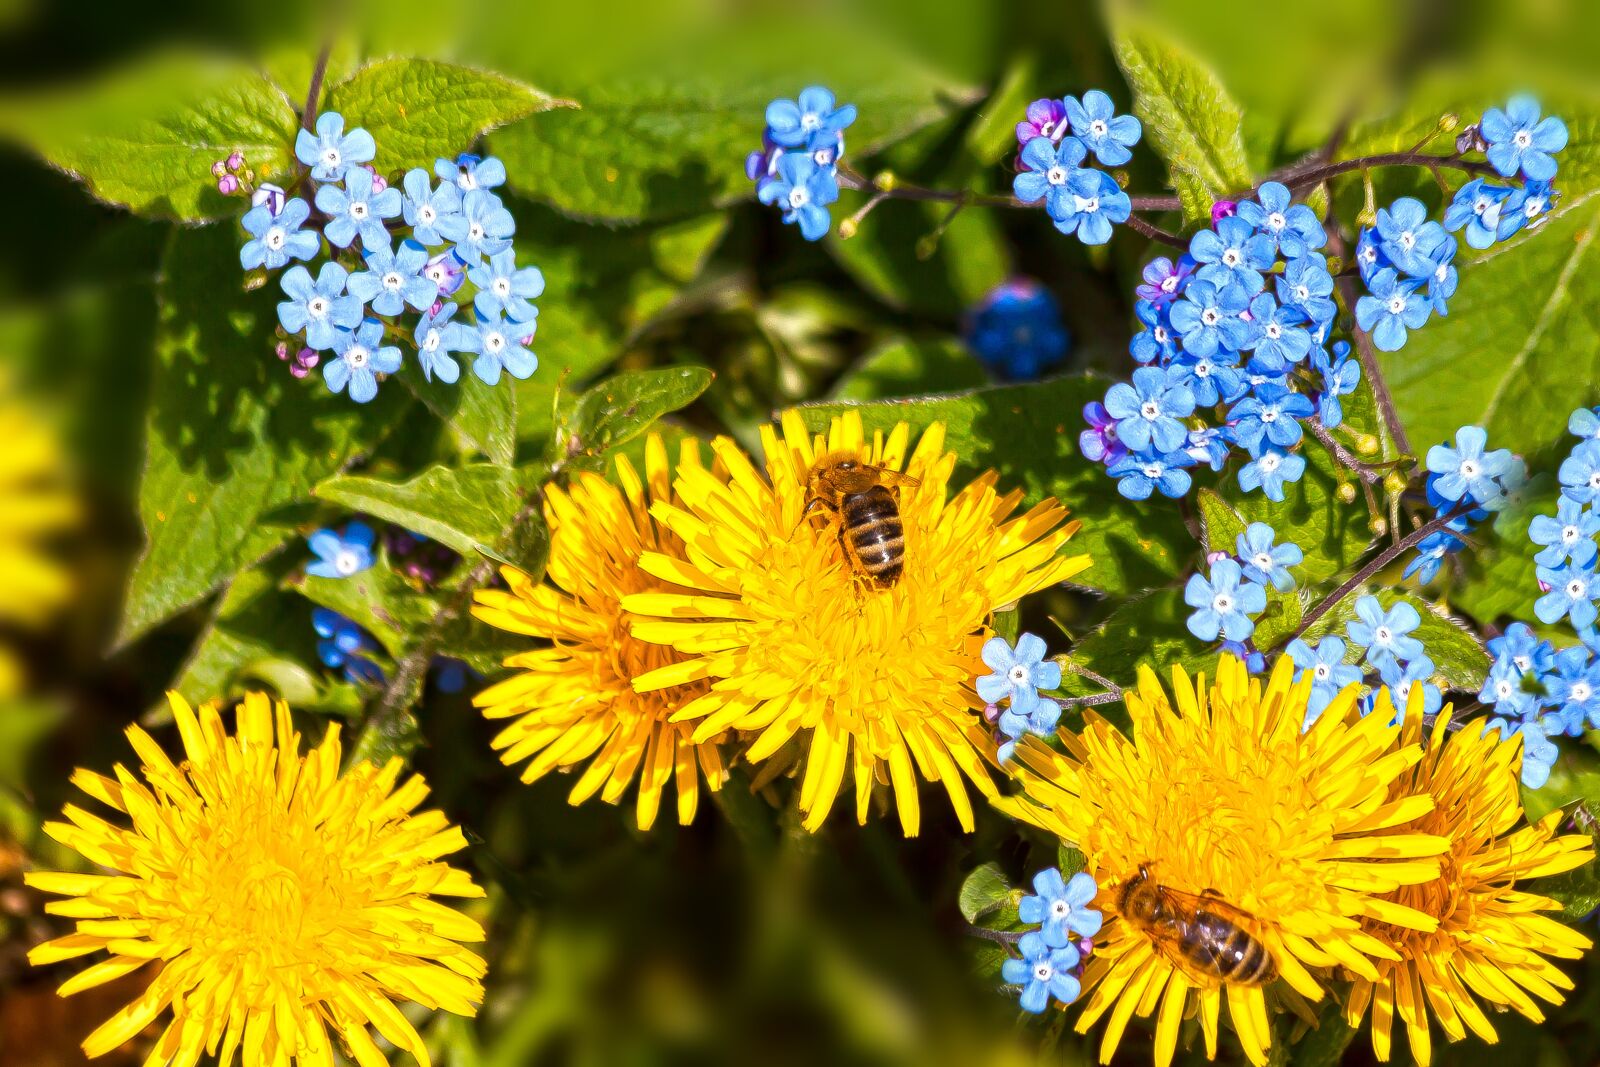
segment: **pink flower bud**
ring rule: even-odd
[[[372,190],[373,194],[381,193],[388,188],[387,182],[385,178],[377,172],[371,164],[365,164],[364,167],[372,176]]]
[[[1224,218],[1233,217],[1236,213],[1236,202],[1228,200],[1222,200],[1214,203],[1211,209],[1211,217],[1213,226]]]
[[[234,172],[238,172],[244,169],[245,162],[242,153],[238,150],[234,150],[227,158],[226,163],[227,169]]]
[[[211,167],[211,174],[215,177],[219,178],[223,177],[226,172],[225,162],[219,160],[214,162]]]
[[[1206,562],[1208,567],[1213,566],[1219,561],[1232,558],[1230,553],[1225,551],[1214,551],[1206,555]]]
[[[308,347],[302,347],[295,357],[296,365],[308,370],[316,367],[320,362],[320,355],[314,350]]]
[[[282,361],[287,361],[289,357],[288,343],[284,341],[281,341],[276,344],[275,351],[277,358]]]
[[[217,181],[217,187],[219,192],[224,195],[232,195],[239,189],[239,183],[237,177],[231,174],[223,174]]]
[[[1095,945],[1094,940],[1089,937],[1082,937],[1078,943],[1078,949],[1081,957],[1086,958],[1093,954]]]
[[[1551,585],[1540,578],[1537,582],[1540,593],[1546,593],[1551,589]]]
[[[983,715],[985,722],[992,725],[997,722],[1000,712],[999,706],[993,703],[988,703],[983,710]]]
[[[292,376],[297,379],[304,379],[310,374],[310,367],[305,367],[297,363],[290,365],[289,370]]]

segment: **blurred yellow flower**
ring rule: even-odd
[[[1391,1026],[1397,1012],[1407,1031],[1413,1060],[1426,1066],[1431,1061],[1430,1011],[1449,1040],[1461,1040],[1469,1030],[1488,1043],[1497,1041],[1496,1031],[1474,996],[1483,998],[1498,1010],[1510,1008],[1539,1023],[1544,1016],[1532,996],[1560,1005],[1573,982],[1544,956],[1578,958],[1593,942],[1564,923],[1537,912],[1561,909],[1555,900],[1514,888],[1518,881],[1572,870],[1595,858],[1588,835],[1556,835],[1562,812],[1554,811],[1534,825],[1520,825],[1523,814],[1519,790],[1521,737],[1502,743],[1497,734],[1483,735],[1478,721],[1452,735],[1447,732],[1448,715],[1440,715],[1432,730],[1424,760],[1393,783],[1392,794],[1424,793],[1436,804],[1413,828],[1443,836],[1450,843],[1438,879],[1402,887],[1387,898],[1436,919],[1437,929],[1422,932],[1369,919],[1362,925],[1400,958],[1377,961],[1377,976],[1356,976],[1345,1015],[1355,1027],[1371,1006],[1373,1047],[1380,1061],[1391,1056]],[[1401,743],[1409,746],[1422,739],[1423,721],[1415,711],[1406,718]]]
[[[1138,687],[1126,693],[1131,738],[1092,715],[1081,737],[1061,730],[1065,754],[1029,737],[1016,750],[1023,795],[997,801],[1002,809],[1079,846],[1102,891],[1097,901],[1107,921],[1083,974],[1083,989],[1090,995],[1075,1025],[1083,1033],[1109,1012],[1100,1061],[1109,1062],[1131,1018],[1156,1013],[1155,1060],[1164,1067],[1172,1060],[1181,1019],[1198,1011],[1208,1057],[1215,1058],[1219,1013],[1224,999],[1246,1055],[1254,1064],[1266,1064],[1271,1038],[1268,1004],[1299,1006],[1324,994],[1314,970],[1341,965],[1371,981],[1379,976],[1375,960],[1395,958],[1394,949],[1362,927],[1364,919],[1429,931],[1437,920],[1384,895],[1437,878],[1446,839],[1414,829],[1413,822],[1433,809],[1431,797],[1392,789],[1397,779],[1423,756],[1418,744],[1400,744],[1386,696],[1365,719],[1355,713],[1356,687],[1348,688],[1302,733],[1311,679],[1292,685],[1293,663],[1285,655],[1264,687],[1235,658],[1221,658],[1214,683],[1173,668],[1174,705],[1149,667],[1141,668]],[[1196,897],[1209,891],[1243,913],[1243,927],[1269,951],[1278,977],[1264,985],[1221,980],[1194,967],[1172,943],[1118,914],[1119,891],[1144,865],[1160,886]]]
[[[467,874],[439,861],[466,846],[462,833],[437,812],[413,813],[429,792],[419,777],[400,783],[399,759],[380,769],[366,762],[340,776],[341,747],[335,723],[317,748],[304,756],[287,707],[257,693],[245,697],[231,737],[214,706],[195,712],[174,693],[170,700],[187,758],[177,765],[136,725],[126,732],[143,765],[139,777],[118,765],[113,778],[80,769],[72,780],[87,794],[126,817],[127,827],[68,804],[65,819],[45,827],[52,837],[114,874],[30,873],[27,884],[68,899],[48,903],[47,911],[77,920],[76,932],[33,948],[29,961],[42,966],[104,950],[110,955],[62,984],[61,996],[77,993],[159,961],[159,970],[143,994],[97,1029],[83,1044],[87,1056],[102,1056],[128,1041],[170,1008],[172,1015],[145,1064],[191,1067],[206,1053],[227,1064],[238,1051],[244,1066],[335,1064],[329,1029],[361,1067],[387,1064],[366,1027],[428,1064],[425,1044],[394,1000],[472,1016],[482,999],[483,960],[458,943],[484,940],[479,924],[432,898],[483,896]]]
[[[37,625],[68,596],[70,579],[61,566],[40,552],[39,541],[68,527],[78,515],[77,501],[63,486],[64,459],[54,434],[12,393],[7,375],[0,373],[0,494],[0,596],[0,623]],[[0,648],[0,697],[13,693],[20,687],[21,671],[8,651]]]
[[[589,760],[568,797],[575,806],[599,792],[607,803],[617,803],[637,777],[639,782],[636,815],[641,830],[654,824],[667,782],[676,780],[678,820],[690,824],[697,810],[700,776],[716,791],[727,777],[715,738],[692,739],[693,727],[669,721],[683,706],[709,688],[699,680],[640,694],[633,689],[632,679],[682,661],[687,657],[631,636],[622,600],[629,595],[668,587],[638,566],[641,554],[651,551],[682,559],[681,541],[651,517],[651,504],[671,502],[672,475],[663,441],[653,434],[647,440],[644,482],[624,456],[617,459],[619,488],[596,474],[580,473],[569,491],[548,487],[544,511],[552,534],[546,585],[510,568],[503,570],[511,591],[480,590],[473,614],[500,629],[548,640],[552,644],[510,657],[505,664],[523,671],[479,693],[474,700],[488,718],[512,720],[493,741],[506,765],[529,759],[522,775],[524,781]],[[681,450],[680,469],[698,469],[698,452],[692,439]]]
[[[630,595],[622,606],[639,617],[631,634],[678,650],[681,660],[634,679],[641,693],[698,683],[706,688],[674,717],[693,724],[697,741],[733,728],[753,736],[745,755],[752,763],[770,759],[798,735],[805,735],[799,804],[807,830],[823,823],[852,767],[857,818],[865,821],[874,784],[891,785],[905,833],[919,830],[918,776],[943,784],[963,828],[972,829],[973,815],[962,774],[985,796],[996,791],[984,761],[994,759],[994,745],[972,685],[984,668],[979,655],[993,611],[1086,569],[1089,557],[1057,555],[1077,526],[1053,499],[1012,518],[1023,492],[997,493],[993,471],[951,494],[948,485],[957,457],[945,451],[943,426],[931,425],[908,457],[909,429],[905,424],[867,440],[856,412],[834,420],[827,434],[813,437],[792,410],[784,416],[781,439],[770,426],[762,429],[765,474],[728,438],[713,443],[720,470],[682,465],[675,485],[682,503],[657,502],[651,512],[684,541],[686,556],[646,551],[640,565],[659,579],[683,588]],[[903,575],[885,588],[859,578],[844,557],[836,524],[806,518],[808,472],[819,455],[843,451],[919,481],[897,491],[905,545]]]

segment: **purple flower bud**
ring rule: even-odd
[[[745,172],[749,180],[755,181],[764,176],[766,165],[766,155],[764,151],[756,150],[750,152],[747,156],[745,166]]]
[[[1082,937],[1078,943],[1078,948],[1080,957],[1085,958],[1089,957],[1093,952],[1096,945],[1092,937]]]
[[[1214,203],[1211,209],[1211,216],[1213,227],[1224,218],[1233,217],[1236,213],[1236,201],[1222,200]]]
[[[289,371],[294,378],[299,379],[304,379],[310,374],[311,368],[302,365],[297,362],[289,366]]]
[[[1212,551],[1206,555],[1206,563],[1208,567],[1212,566],[1221,560],[1232,558],[1228,551]]]
[[[387,180],[380,174],[376,170],[371,164],[364,164],[363,167],[372,175],[372,193],[375,195],[382,192],[388,188]]]
[[[1475,151],[1486,151],[1487,145],[1481,136],[1480,127],[1476,124],[1471,124],[1464,128],[1458,135],[1455,142],[1457,153],[1465,153]]]
[[[997,723],[1000,713],[999,706],[993,703],[988,703],[983,710],[983,715],[985,722],[991,725]]]
[[[1050,138],[1054,142],[1059,142],[1069,129],[1064,104],[1062,100],[1045,98],[1033,101],[1027,108],[1025,121],[1017,123],[1015,131],[1019,147],[1026,145],[1029,140],[1041,136]]]
[[[1090,428],[1080,433],[1078,441],[1080,452],[1086,459],[1108,465],[1116,462],[1127,454],[1127,448],[1119,439],[1116,427],[1118,420],[1112,417],[1100,401],[1091,401],[1083,407],[1083,415]]]
[[[219,192],[224,195],[231,195],[237,191],[239,187],[238,178],[231,174],[223,174],[217,181],[217,187]]]
[[[281,341],[275,345],[275,351],[277,358],[281,361],[287,361],[289,358],[289,351],[287,342]]]
[[[226,158],[226,165],[227,169],[234,172],[238,172],[244,169],[245,165],[245,161],[241,151],[235,150]]]
[[[430,259],[422,272],[424,276],[435,282],[440,296],[448,296],[458,290],[465,280],[464,268],[460,260],[456,258],[452,252],[446,251]]]
[[[211,174],[215,177],[221,179],[226,173],[226,167],[224,161],[218,160],[213,163],[211,167]]]
[[[266,203],[272,216],[276,216],[282,213],[287,197],[283,189],[271,183],[262,183],[254,192],[251,198],[252,206],[260,206]]]

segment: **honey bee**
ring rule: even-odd
[[[898,488],[918,486],[919,481],[898,472],[861,461],[854,452],[838,451],[819,457],[808,474],[804,517],[823,507],[839,516],[838,536],[841,549],[853,571],[879,587],[891,587],[903,573],[905,546],[898,502]]]
[[[1153,880],[1147,864],[1141,864],[1137,873],[1120,887],[1117,906],[1122,917],[1147,934],[1166,955],[1183,963],[1203,977],[1243,985],[1263,985],[1278,976],[1275,961],[1265,945],[1246,928],[1256,921],[1248,914],[1226,902],[1211,889],[1198,897],[1163,886]]]

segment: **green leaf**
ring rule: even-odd
[[[1559,493],[1554,478],[1546,472],[1531,479],[1506,508],[1494,514],[1492,521],[1479,526],[1472,535],[1477,547],[1465,551],[1467,570],[1465,582],[1442,578],[1453,604],[1484,624],[1494,624],[1511,618],[1535,623],[1534,605],[1539,596],[1534,555],[1538,548],[1528,538],[1529,525],[1537,514],[1555,515]],[[1449,575],[1448,567],[1441,574]]]
[[[1115,56],[1134,94],[1134,111],[1143,122],[1144,135],[1168,162],[1173,185],[1183,204],[1185,218],[1192,223],[1209,221],[1212,203],[1251,186],[1252,176],[1241,134],[1242,112],[1213,72],[1147,23],[1126,21],[1112,27]]]
[[[1191,611],[1184,602],[1182,587],[1168,586],[1129,600],[1117,608],[1097,629],[1082,638],[1070,651],[1070,660],[1125,688],[1136,683],[1138,665],[1149,664],[1161,678],[1168,678],[1172,665],[1182,665],[1192,678],[1200,670],[1212,675],[1217,655],[1211,646],[1202,644],[1187,631],[1185,622]],[[1096,691],[1098,686],[1092,686],[1084,691]]]
[[[1011,271],[1009,250],[998,213],[980,208],[964,209],[952,219],[930,255],[919,245],[945,221],[951,206],[942,204],[898,204],[890,209],[880,209],[863,221],[855,236],[843,240],[835,231],[826,238],[826,247],[859,285],[892,307],[948,318],[979,301],[990,290],[1003,282]],[[870,194],[846,190],[833,210],[840,219],[860,207]],[[935,182],[946,188],[949,182]]]
[[[1457,690],[1474,692],[1481,688],[1490,664],[1489,656],[1480,639],[1462,622],[1432,603],[1408,591],[1393,589],[1373,589],[1366,591],[1376,596],[1386,612],[1398,602],[1404,602],[1416,609],[1421,619],[1420,625],[1410,634],[1423,643],[1426,653],[1434,662],[1436,669],[1434,677],[1442,686]],[[1346,624],[1356,618],[1355,604],[1365,594],[1361,591],[1353,591],[1307,629],[1302,638],[1313,646],[1326,634],[1344,635]],[[1351,643],[1346,654],[1347,662],[1357,662],[1363,650]]]
[[[708,388],[714,376],[709,369],[695,365],[654,370],[626,372],[605,380],[584,393],[554,439],[554,447],[568,460],[595,468],[602,453],[623,445],[646,432],[660,416],[687,406]]]
[[[1600,196],[1571,204],[1539,230],[1521,234],[1462,268],[1463,284],[1445,317],[1411,333],[1404,350],[1384,356],[1383,369],[1415,448],[1423,454],[1431,444],[1453,439],[1459,426],[1474,424],[1486,427],[1491,445],[1529,454],[1562,438],[1571,408],[1594,400],[1594,382],[1600,378],[1600,348],[1593,343],[1595,322],[1600,322],[1600,246],[1594,242],[1600,227]]]
[[[1522,789],[1525,816],[1531,824],[1558,808],[1568,808],[1579,823],[1594,839],[1596,847],[1600,847],[1600,787],[1600,759],[1587,745],[1563,745],[1546,784],[1538,790]],[[1600,869],[1593,860],[1581,867],[1556,875],[1530,881],[1525,887],[1531,892],[1550,896],[1565,905],[1561,918],[1569,922],[1578,922],[1600,905]]]
[[[1273,527],[1280,541],[1293,541],[1303,549],[1304,561],[1293,571],[1301,586],[1315,586],[1347,571],[1366,554],[1374,538],[1365,506],[1361,503],[1345,503],[1337,497],[1340,467],[1328,451],[1317,442],[1308,440],[1301,451],[1308,463],[1300,481],[1287,488],[1283,502],[1272,502],[1262,492],[1244,493],[1232,477],[1222,484],[1222,494],[1236,509],[1243,523],[1263,522]]]
[[[1079,413],[1086,401],[1102,399],[1108,383],[1094,376],[1062,377],[1034,384],[986,388],[952,396],[856,404],[803,405],[797,410],[810,430],[824,430],[831,419],[847,410],[858,410],[869,433],[905,421],[917,432],[937,420],[946,424],[946,447],[958,455],[957,484],[991,467],[1001,473],[1001,491],[1020,485],[1025,491],[1024,508],[1053,495],[1084,525],[1064,551],[1090,553],[1093,565],[1072,582],[1111,594],[1123,595],[1168,582],[1185,568],[1195,549],[1178,511],[1169,501],[1131,502],[1121,497],[1101,466],[1082,459],[1077,450],[1077,434],[1082,425]]]
[[[860,401],[948,392],[978,387],[987,383],[987,377],[982,366],[962,344],[953,338],[938,338],[927,341],[898,338],[873,349],[839,379],[834,389],[833,400]]]
[[[286,554],[267,564],[242,571],[230,583],[213,616],[172,687],[193,704],[238,695],[237,679],[259,662],[286,656],[304,663],[315,662],[315,638],[309,612],[295,599],[277,588],[290,566]]]
[[[999,865],[991,862],[974,869],[964,880],[960,888],[958,899],[959,910],[968,923],[976,923],[979,918],[999,908],[1010,900],[1011,887]]]
[[[380,441],[411,401],[402,388],[390,383],[374,402],[362,406],[330,393],[320,380],[297,381],[286,374],[271,349],[276,319],[272,289],[243,292],[237,257],[238,239],[230,226],[175,230],[164,261],[156,363],[147,428],[147,460],[138,498],[147,544],[131,578],[119,640],[124,643],[209,594],[236,573],[281,546],[309,516],[312,487]]]
[[[557,74],[556,89],[582,100],[583,110],[552,112],[492,134],[489,148],[507,164],[510,186],[574,216],[630,221],[690,214],[737,200],[753,199],[754,189],[739,163],[759,143],[766,105],[776,97],[791,98],[808,83],[831,86],[841,103],[856,103],[860,115],[848,132],[850,156],[863,156],[941,118],[974,95],[970,89],[932,71],[862,25],[836,26],[835,19],[815,10],[805,20],[783,19],[779,32],[747,23],[719,27],[701,38],[664,40],[660,50],[614,70],[597,69],[587,75]]]
[[[528,495],[517,473],[496,465],[480,464],[457,469],[433,466],[409,481],[399,484],[362,476],[338,476],[320,483],[315,490],[317,497],[382,519],[431,538],[468,557],[475,558],[479,544],[504,551],[506,537],[520,511],[527,505]]]
[[[295,166],[292,150],[297,126],[297,115],[283,91],[244,63],[187,53],[173,53],[149,59],[85,85],[0,100],[0,136],[15,141],[86,184],[96,198],[147,216],[190,221],[243,214],[246,203],[219,194],[210,165],[239,149],[259,180],[284,182]]]
[[[414,360],[403,366],[397,377],[428,409],[451,425],[459,435],[496,464],[509,468],[515,456],[517,417],[517,391],[511,380],[490,387],[466,368],[455,385],[438,380],[428,381]]]
[[[727,217],[718,213],[667,224],[610,229],[573,222],[545,208],[511,199],[507,202],[516,216],[518,262],[540,267],[546,282],[534,347],[540,366],[531,378],[516,383],[518,436],[525,440],[542,440],[551,433],[557,388],[569,396],[619,356],[629,339],[669,308],[675,297],[695,278],[727,227]]]
[[[431,174],[436,158],[451,158],[470,147],[483,133],[550,109],[575,106],[507,76],[468,67],[415,58],[389,58],[370,64],[330,90],[324,109],[341,112],[349,129],[360,125],[373,135],[377,145],[375,164],[381,172],[391,173],[421,166]]]
[[[1217,552],[1234,553],[1238,536],[1243,534],[1248,524],[1222,497],[1209,488],[1203,488],[1197,493],[1200,512],[1204,549],[1207,555]]]
[[[1086,869],[1087,863],[1087,857],[1081,850],[1071,845],[1060,843],[1057,849],[1057,865],[1064,879],[1070,880],[1074,875]]]

